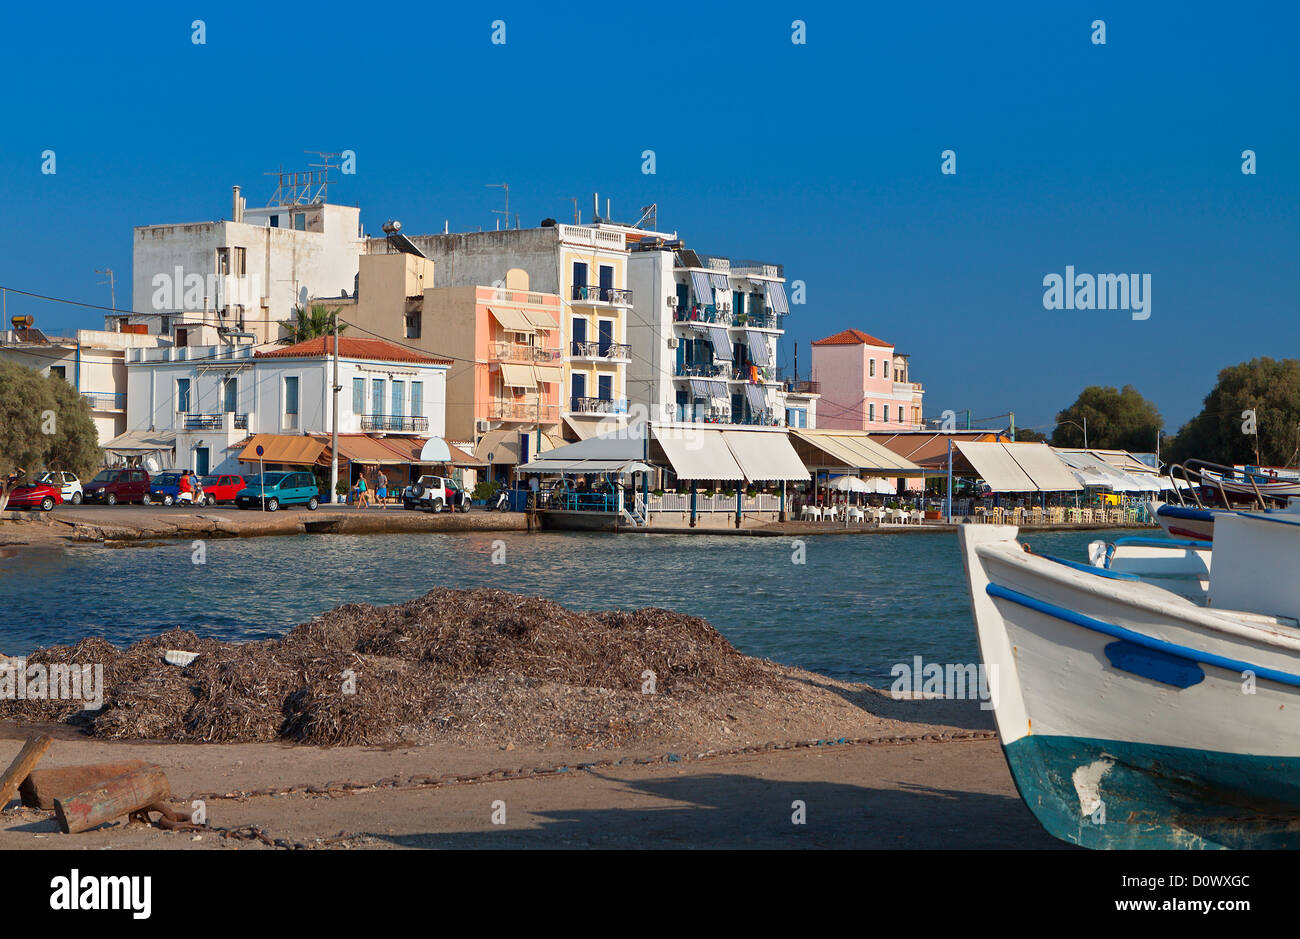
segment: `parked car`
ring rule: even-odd
[[[454,509],[458,507],[463,511],[468,511],[468,505],[462,505],[461,494],[452,480],[444,477],[428,475],[419,477],[418,481],[402,491],[402,503],[404,508],[413,510],[418,509],[440,513],[447,505]]]
[[[42,473],[36,481],[58,487],[63,502],[76,505],[83,501],[83,487],[78,477],[71,472],[53,470]]]
[[[265,507],[266,511],[275,511],[284,506],[299,504],[306,505],[309,510],[315,510],[320,502],[320,494],[313,474],[306,472],[269,472],[247,479],[245,487],[236,494],[235,505],[242,509]]]
[[[103,470],[85,486],[84,496],[85,502],[101,502],[112,505],[122,502],[144,502],[149,494],[150,475],[146,470],[137,468]]]
[[[63,502],[60,490],[47,483],[39,482],[16,486],[10,494],[7,508],[38,508],[44,511],[51,511],[55,505]]]
[[[151,478],[148,492],[142,502],[147,505],[153,502],[160,502],[166,506],[171,506],[180,500],[180,471],[166,471],[155,475]]]
[[[240,475],[221,474],[204,476],[200,479],[207,506],[219,503],[226,503],[235,501],[240,491],[248,486],[248,481]]]

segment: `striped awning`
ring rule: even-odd
[[[720,272],[710,272],[708,276],[711,284],[715,289],[726,293],[730,293],[730,282],[727,274]]]
[[[761,385],[751,384],[746,384],[745,387],[746,396],[751,408],[755,412],[760,412],[766,409],[767,403],[765,388]]]
[[[769,366],[771,362],[765,334],[747,329],[746,338],[754,364],[761,366]]]
[[[778,314],[789,314],[789,308],[786,293],[784,288],[784,284],[777,282],[768,282],[766,286],[767,302],[774,312]]]
[[[691,391],[698,398],[728,398],[728,388],[726,382],[705,379],[693,378],[689,380]]]
[[[698,271],[692,271],[691,275],[693,287],[699,303],[706,306],[714,303],[713,296],[712,286],[710,283],[708,275],[704,272]]]
[[[726,329],[720,326],[708,325],[705,330],[713,347],[716,358],[731,361],[734,354],[732,344]]]

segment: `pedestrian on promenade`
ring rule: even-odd
[[[369,500],[369,492],[364,470],[359,476],[357,482],[357,491],[358,495],[357,508],[365,508]]]
[[[376,483],[377,483],[376,489],[377,503],[380,508],[386,508],[385,503],[388,493],[387,487],[388,479],[381,467],[377,471]]]
[[[193,493],[192,502],[196,505],[202,505],[204,501],[204,497],[201,477],[196,473],[190,475]]]

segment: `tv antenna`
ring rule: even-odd
[[[641,216],[638,221],[634,224],[633,228],[639,228],[644,224],[651,229],[657,228],[657,203],[652,203],[641,208]]]
[[[492,210],[493,214],[503,215],[507,230],[509,227],[510,218],[509,207],[509,187],[508,183],[501,183],[499,184],[486,184],[484,188],[502,188],[504,191],[505,205],[504,210]]]
[[[107,276],[107,280],[99,282],[101,285],[106,284],[110,287],[111,307],[114,312],[116,312],[114,273],[112,269],[106,267],[104,270],[96,269],[95,273],[99,274],[103,274]]]

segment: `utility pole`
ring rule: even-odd
[[[95,273],[106,275],[108,279],[106,283],[110,286],[111,308],[116,313],[114,272],[111,268],[106,268],[102,270],[96,269]],[[105,283],[100,281],[101,285]]]
[[[331,458],[330,497],[331,504],[337,499],[337,488],[339,467],[338,450],[338,404],[340,388],[338,375],[339,367],[339,318],[337,310],[333,315],[333,373],[332,406]]]

